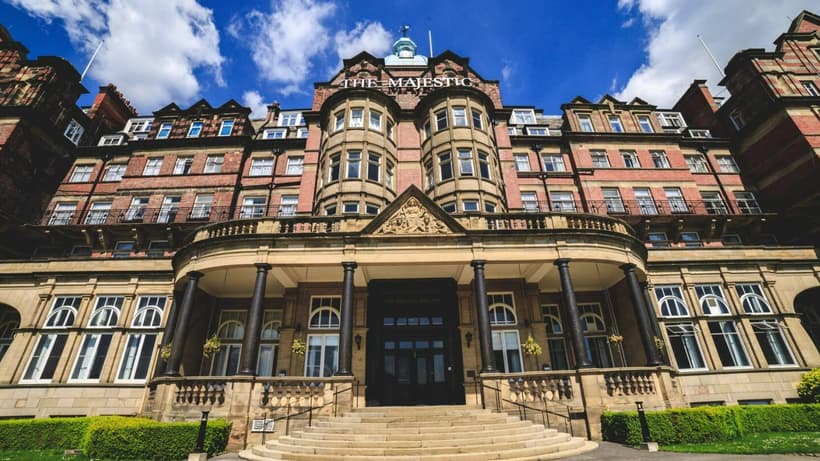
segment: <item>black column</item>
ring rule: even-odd
[[[641,339],[647,359],[647,366],[657,366],[663,364],[654,341],[653,334],[653,330],[645,302],[645,299],[636,276],[634,264],[629,263],[620,266],[624,273],[631,297]]]
[[[569,259],[562,258],[557,260],[553,263],[558,267],[560,278],[563,305],[566,316],[565,324],[568,325],[574,351],[575,363],[576,368],[591,368],[593,365],[589,359],[588,351],[580,321],[580,316],[568,267]]]
[[[352,376],[352,352],[353,330],[353,319],[354,313],[353,308],[354,272],[357,267],[356,262],[342,262],[344,273],[340,332],[339,343],[339,366],[336,375],[347,376]]]
[[[176,291],[173,296],[174,301],[168,306],[166,324],[163,333],[163,338],[160,344],[160,352],[167,345],[171,343],[173,339],[173,334],[176,327],[176,320],[178,313],[178,306],[176,300],[179,299]],[[154,376],[162,376],[167,368],[167,360],[158,359],[154,372]]]
[[[256,375],[256,364],[258,356],[259,340],[264,314],[264,302],[267,274],[271,267],[270,265],[262,263],[256,263],[257,273],[251,304],[247,316],[245,334],[242,347],[239,374],[242,375]]]
[[[187,330],[192,311],[194,298],[197,290],[198,280],[204,275],[200,272],[192,271],[187,274],[188,279],[182,301],[176,322],[176,326],[172,340],[171,355],[167,363],[165,374],[167,376],[180,376],[179,370],[183,355],[183,349],[185,341],[187,337]]]
[[[492,341],[489,317],[484,269],[485,264],[485,260],[472,260],[471,265],[474,269],[474,284],[477,314],[479,343],[482,363],[481,373],[490,373],[496,371],[492,349]]]

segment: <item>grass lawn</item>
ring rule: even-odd
[[[698,453],[752,454],[799,454],[820,453],[820,432],[794,432],[792,433],[753,433],[736,440],[704,443],[690,443],[671,445],[663,445],[659,448],[664,451]]]
[[[64,450],[61,449],[57,450],[0,450],[0,461],[84,461],[90,459],[82,455],[76,456],[64,456]]]

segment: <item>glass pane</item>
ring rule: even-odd
[[[156,337],[156,335],[146,335],[139,354],[135,373],[134,374],[133,379],[146,379],[147,374],[154,348]]]
[[[416,384],[427,384],[427,357],[416,357]]]
[[[444,353],[435,353],[433,357],[433,383],[441,383],[445,382],[445,376]]]

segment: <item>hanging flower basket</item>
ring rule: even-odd
[[[522,349],[525,354],[529,356],[537,356],[542,354],[542,350],[540,345],[534,341],[534,338],[530,335],[525,343],[521,344]]]
[[[615,344],[622,343],[624,338],[623,336],[614,334],[608,337],[609,342]]]
[[[222,346],[221,342],[217,336],[213,335],[204,343],[203,348],[203,357],[208,358],[213,354],[219,351]]]
[[[664,352],[666,345],[665,347],[665,342],[660,338],[654,335],[653,339],[656,347],[659,352]]]
[[[165,345],[160,349],[160,357],[163,361],[167,361],[170,358],[171,354],[171,344],[169,343]]]
[[[291,350],[293,354],[301,356],[305,355],[306,351],[306,346],[305,342],[301,339],[295,338],[292,343]]]

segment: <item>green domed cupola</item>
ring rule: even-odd
[[[417,45],[406,35],[410,27],[406,25],[401,28],[403,36],[396,41],[393,45],[393,54],[385,57],[385,65],[391,66],[400,65],[427,66],[427,58],[422,55],[417,55]]]

